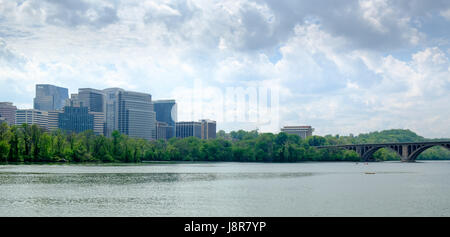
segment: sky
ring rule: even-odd
[[[228,88],[275,88],[278,94],[277,123],[268,130],[277,133],[280,127],[287,125],[312,125],[318,135],[336,134],[345,135],[392,129],[409,129],[428,138],[450,137],[450,1],[446,0],[318,0],[314,1],[246,0],[147,1],[141,0],[0,0],[0,101],[10,101],[22,109],[32,107],[36,84],[43,83],[67,87],[72,94],[85,87],[100,89],[117,87],[151,94],[154,100],[176,98],[178,105],[178,120],[202,119],[205,115],[194,112],[206,103],[206,110],[218,108],[210,102]],[[220,120],[214,113],[205,114],[218,121],[218,128],[226,131],[259,128],[259,123]],[[199,101],[190,99],[196,84],[200,83],[203,89]]]

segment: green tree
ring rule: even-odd
[[[52,153],[54,157],[55,160],[58,161],[64,159],[64,152],[66,148],[66,139],[64,135],[61,130],[58,130],[51,135],[53,135],[52,148]]]
[[[31,127],[31,145],[32,157],[32,161],[41,161],[39,160],[40,148],[41,148],[39,145],[42,133],[42,130],[35,124],[34,123]]]
[[[9,142],[9,147],[10,149],[8,157],[9,157],[8,160],[12,162],[17,162],[21,161],[20,150],[19,145],[21,134],[20,130],[16,127],[18,126],[12,126],[11,129],[11,134]]]
[[[7,161],[10,149],[10,146],[6,140],[0,140],[0,162],[5,162]]]
[[[327,143],[325,138],[324,137],[316,136],[311,136],[306,138],[307,143],[311,146],[322,146],[327,144],[325,143]]]
[[[52,139],[52,137],[47,133],[43,133],[40,137],[38,147],[39,147],[38,152],[39,152],[37,157],[36,161],[55,161],[54,158],[51,153]]]
[[[120,144],[122,139],[122,135],[116,130],[115,129],[112,133],[113,145],[113,153],[112,155],[115,160],[119,160],[121,156],[122,150],[122,149]]]
[[[11,136],[11,132],[9,126],[4,122],[0,122],[0,162],[6,162],[8,158],[10,150],[10,144],[9,144]]]
[[[32,161],[32,131],[30,126],[27,125],[29,124],[22,124],[20,131],[18,128],[16,132],[19,133],[20,132],[22,136],[24,149],[23,152],[23,157],[25,161]],[[19,137],[18,133],[17,135],[15,136]]]

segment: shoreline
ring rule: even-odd
[[[119,165],[123,166],[130,165],[155,164],[171,164],[175,165],[180,164],[204,164],[225,163],[248,164],[290,164],[313,163],[355,163],[368,164],[389,162],[390,163],[421,163],[429,161],[450,161],[450,159],[435,159],[433,160],[417,160],[414,162],[403,162],[400,160],[373,161],[368,162],[360,161],[308,161],[286,162],[262,162],[257,161],[251,162],[227,161],[152,161],[130,162],[0,162],[0,166],[15,165],[112,165],[110,166]]]

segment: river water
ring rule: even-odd
[[[161,163],[91,165],[0,165],[0,216],[250,216],[450,216],[450,161],[426,161],[413,163],[389,162],[371,163],[329,162],[284,164],[262,163],[185,163],[167,164]]]

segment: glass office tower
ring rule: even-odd
[[[106,96],[104,91],[90,88],[80,88],[78,91],[77,100],[85,106],[88,107],[90,113],[94,115],[94,133],[101,135],[105,135],[106,113]]]
[[[177,105],[175,101],[176,100],[156,100],[158,101],[154,101],[154,110],[156,113],[156,119],[157,121],[167,123],[166,139],[171,139],[169,138],[175,137],[176,130],[175,128],[177,120]]]
[[[105,94],[106,98],[106,116],[105,135],[109,137],[111,137],[111,135],[114,130],[118,130],[118,125],[117,121],[118,113],[118,94],[120,91],[124,91],[123,89],[119,88],[109,88],[102,90]]]
[[[105,112],[106,108],[106,102],[105,104],[106,97],[105,92],[101,90],[98,90],[90,88],[80,88],[78,91],[78,100],[83,103],[83,105],[88,107],[90,112]]]
[[[74,132],[79,133],[88,130],[94,130],[94,115],[89,113],[88,107],[79,106],[75,106],[64,106],[64,112],[58,114],[59,119],[58,120],[58,126],[61,130]]]
[[[34,99],[34,109],[45,111],[49,111],[60,110],[64,107],[66,99],[68,99],[68,89],[47,84],[36,84],[36,96]]]

